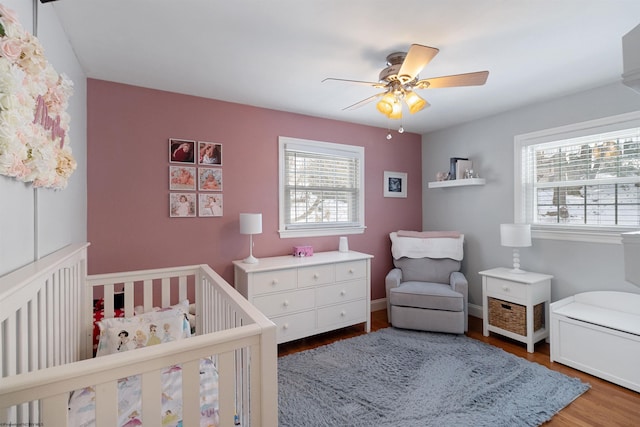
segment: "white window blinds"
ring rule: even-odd
[[[281,230],[334,230],[338,233],[347,228],[363,228],[364,201],[363,196],[363,177],[364,149],[360,147],[280,137],[280,168]]]
[[[535,143],[522,146],[522,179],[524,186],[525,221],[534,224],[554,224],[608,227],[640,227],[640,128],[632,128],[541,143]]]

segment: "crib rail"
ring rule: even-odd
[[[235,416],[239,416],[242,426],[277,425],[277,351],[274,325],[210,267],[202,265],[90,276],[86,276],[86,245],[76,245],[46,261],[47,268],[31,265],[0,281],[0,297],[2,360],[3,378],[0,382],[0,424],[14,422],[38,424],[45,420],[48,425],[67,426],[67,402],[72,391],[91,386],[95,388],[98,425],[116,426],[117,402],[117,380],[131,375],[142,374],[143,384],[142,397],[145,425],[160,425],[160,400],[158,396],[159,373],[171,365],[183,364],[183,426],[199,426],[199,376],[199,359],[213,356],[218,368],[219,408],[220,426],[233,425]],[[92,301],[95,288],[103,291],[106,317],[113,317],[115,293],[124,292],[124,315],[132,315],[135,305],[142,305],[147,312],[159,299],[162,306],[175,304],[195,292],[196,316],[196,337],[95,359],[77,360],[92,355]],[[51,339],[41,344],[23,344],[21,337],[26,325],[32,325],[31,315],[41,307],[42,292],[53,295],[51,306],[58,310],[60,301],[67,301],[67,293],[72,296],[73,304],[66,303],[65,312],[74,312],[76,317],[61,318],[53,329],[67,330],[70,323],[77,323],[71,359],[54,344],[52,364],[33,364],[35,369],[24,369],[24,365],[32,366],[31,362],[16,362],[37,345],[50,352]],[[56,334],[38,320],[32,330]],[[16,343],[20,350],[14,355],[6,349]],[[62,279],[40,279],[40,269],[44,278],[51,274]],[[11,307],[16,301],[22,304],[18,310]],[[66,291],[67,284],[73,284],[74,291]],[[63,341],[70,340],[64,332],[60,332]],[[47,282],[39,288],[34,282]]]

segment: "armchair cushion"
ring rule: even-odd
[[[420,282],[411,281],[407,282],[403,282],[401,286],[391,289],[389,295],[391,305],[427,309],[459,312],[464,310],[463,304],[464,300],[461,294],[454,291],[450,285],[430,282]]]
[[[403,258],[393,260],[395,267],[402,269],[402,282],[412,281],[427,282],[442,283],[446,284],[450,283],[450,277],[452,272],[456,272],[460,270],[461,262],[451,259],[411,258],[401,257]]]

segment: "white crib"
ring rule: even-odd
[[[68,426],[68,404],[71,391],[91,386],[95,389],[95,417],[97,426],[115,426],[117,410],[117,383],[120,378],[142,374],[142,414],[145,426],[162,425],[159,394],[161,370],[174,365],[182,364],[183,427],[199,426],[199,363],[201,358],[212,357],[216,364],[218,379],[219,426],[276,426],[278,422],[277,397],[277,351],[275,325],[249,303],[219,275],[206,265],[199,265],[132,272],[87,276],[87,244],[73,244],[0,278],[0,425],[29,425]],[[104,294],[104,317],[113,317],[114,293],[124,291],[124,316],[132,316],[136,305],[143,305],[146,311],[155,305],[169,306],[195,293],[196,315],[196,337],[92,359],[93,308],[94,288],[101,288]]]

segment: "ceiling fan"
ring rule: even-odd
[[[383,114],[392,119],[402,119],[402,100],[406,103],[411,115],[431,105],[414,91],[424,89],[484,85],[490,72],[484,71],[438,77],[423,79],[419,79],[418,75],[423,69],[435,56],[439,51],[439,49],[412,43],[408,52],[396,52],[389,54],[386,58],[387,67],[382,70],[379,75],[379,82],[372,82],[333,78],[326,78],[322,81],[342,81],[368,85],[384,91],[344,108],[343,110],[353,110],[380,98],[376,105],[378,110]]]

